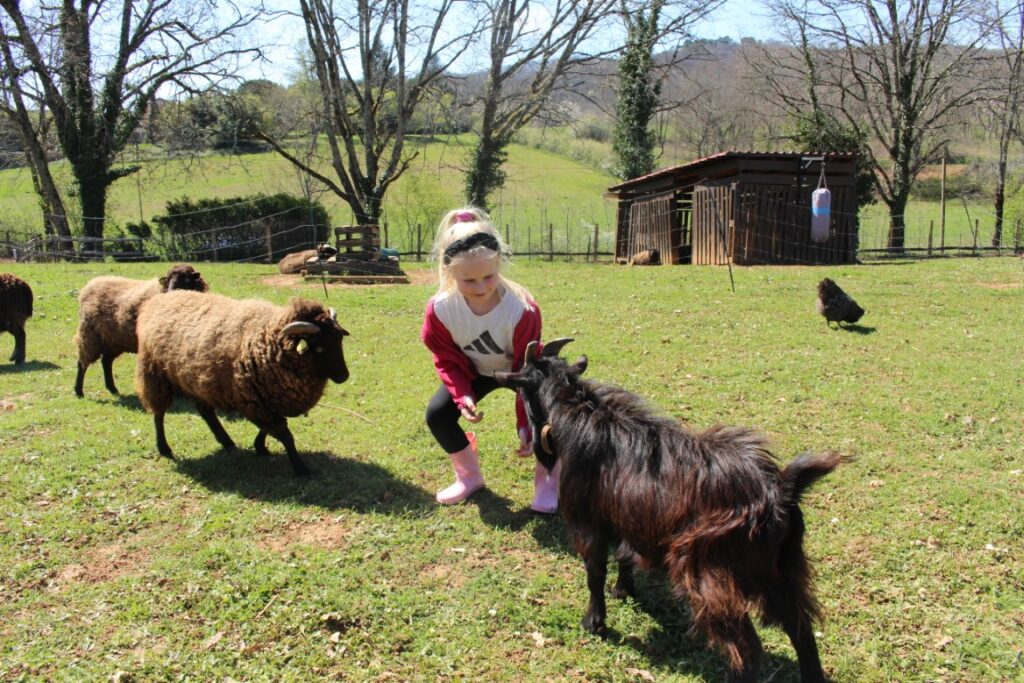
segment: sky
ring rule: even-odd
[[[291,16],[279,16],[264,24],[259,30],[258,38],[267,46],[268,62],[261,64],[254,64],[245,70],[244,75],[247,79],[265,78],[284,85],[290,82],[296,66],[296,57],[305,47],[305,34],[299,19]],[[759,40],[771,40],[779,37],[772,31],[765,4],[757,0],[726,0],[725,4],[694,28],[698,37],[709,38],[729,37],[738,42],[744,37],[753,37]],[[276,0],[275,4],[282,8],[290,6],[293,12],[298,3],[293,0]]]

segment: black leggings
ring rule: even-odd
[[[466,448],[469,443],[464,431],[459,425],[458,421],[462,414],[446,387],[442,384],[429,402],[426,411],[426,422],[438,443],[449,454],[458,452]],[[471,387],[477,401],[501,386],[493,378],[481,375],[472,380]]]

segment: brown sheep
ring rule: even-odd
[[[164,277],[143,281],[113,276],[94,277],[82,289],[79,295],[79,325],[75,340],[78,350],[78,368],[74,390],[77,397],[84,397],[83,384],[86,369],[98,359],[102,359],[106,387],[114,396],[119,394],[113,379],[112,363],[122,353],[136,353],[137,345],[135,330],[137,316],[142,303],[156,295],[175,290],[207,291],[208,285],[191,265],[179,264],[171,267]]]
[[[24,363],[26,350],[26,337],[24,329],[26,320],[33,315],[33,294],[29,285],[18,277],[8,273],[0,273],[0,332],[10,332],[15,340],[15,347],[10,359],[16,364]]]
[[[265,442],[268,433],[284,445],[295,473],[302,476],[310,472],[300,460],[286,418],[305,414],[319,402],[328,378],[339,384],[349,376],[341,344],[348,333],[337,323],[335,312],[314,301],[298,299],[283,307],[259,300],[236,300],[217,295],[188,292],[173,292],[146,301],[139,314],[137,328],[139,341],[135,385],[142,404],[153,413],[158,451],[167,458],[174,458],[164,434],[164,416],[176,392],[191,398],[221,446],[231,449],[235,444],[217,419],[215,409],[239,413],[259,428],[253,447],[261,456],[268,453]]]
[[[658,249],[654,248],[636,253],[629,260],[629,265],[633,266],[660,265],[660,253]]]
[[[315,249],[310,249],[288,254],[279,261],[278,266],[280,273],[285,274],[297,274],[304,270],[309,259],[319,256],[322,260],[328,258],[337,254],[337,250],[327,244],[321,244]]]

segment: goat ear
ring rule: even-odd
[[[166,276],[160,276],[158,280],[162,290],[166,292],[167,290],[168,285],[167,278]]]
[[[536,341],[531,341],[527,345],[524,357],[524,365],[533,364],[536,359],[536,353],[538,342]]]
[[[569,371],[572,375],[577,376],[582,375],[588,366],[588,359],[586,355],[581,355],[573,365],[569,367]]]

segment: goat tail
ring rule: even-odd
[[[834,451],[827,451],[817,454],[801,454],[788,464],[782,472],[782,483],[785,500],[791,507],[799,504],[804,493],[816,482],[830,473],[843,463],[849,462],[853,459]]]

